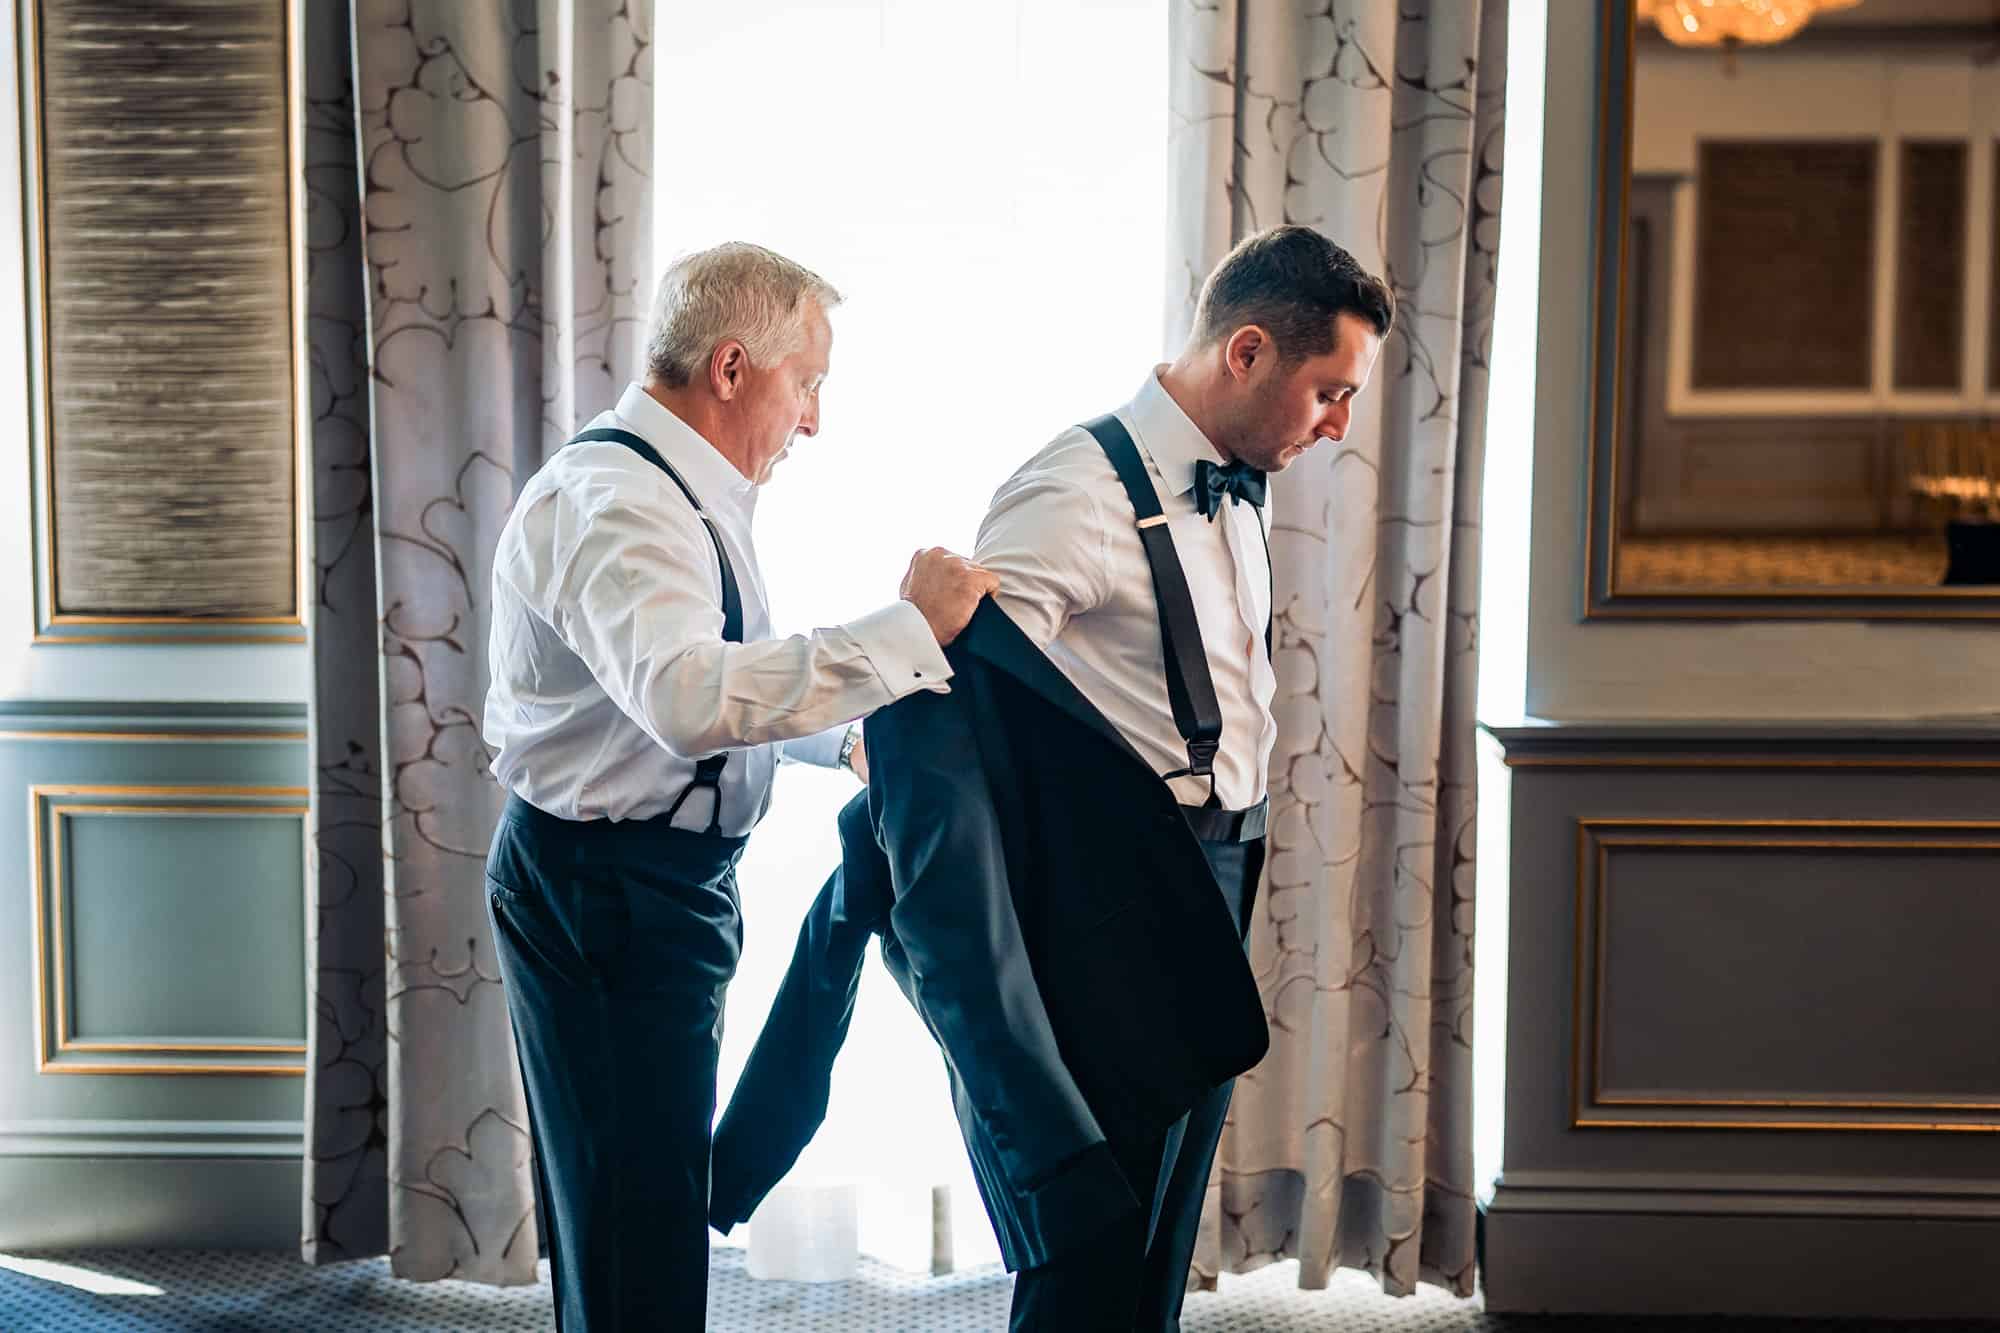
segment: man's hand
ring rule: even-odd
[[[982,598],[999,590],[999,578],[982,567],[941,548],[929,548],[916,553],[901,585],[900,596],[916,605],[931,628],[940,646],[948,646],[966,626]]]

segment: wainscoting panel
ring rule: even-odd
[[[2000,1129],[2000,1043],[1966,1018],[1995,1002],[1989,942],[2000,937],[2000,822],[1903,820],[1831,822],[1710,819],[1651,821],[1579,819],[1579,951],[1574,964],[1583,984],[1574,1124],[1586,1126]]]
[[[0,701],[0,956],[20,961],[0,974],[13,993],[0,1028],[0,1246],[103,1243],[290,1245],[296,1237],[305,1033],[304,949],[305,793],[309,770],[303,707],[293,705],[52,703]]]
[[[1990,955],[2000,932],[2000,725],[1964,724],[1619,724],[1587,722],[1498,729],[1513,776],[1505,1146],[1501,1178],[1487,1216],[1487,1308],[1502,1312],[2000,1316],[1989,1256],[2000,1253],[2000,1047],[1990,1038],[2000,981]]]
[[[298,887],[304,860],[304,793],[300,788],[163,785],[33,785],[30,836],[41,986],[39,1055],[44,1073],[301,1073],[304,1053],[303,904]]]

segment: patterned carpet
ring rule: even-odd
[[[553,1327],[546,1286],[500,1290],[453,1282],[418,1284],[393,1281],[383,1260],[313,1270],[286,1253],[175,1251],[103,1251],[0,1256],[0,1333],[538,1333]],[[1361,1273],[1342,1272],[1326,1292],[1298,1292],[1295,1265],[1286,1263],[1240,1278],[1225,1277],[1218,1293],[1190,1295],[1183,1333],[1661,1333],[1774,1333],[1978,1330],[1995,1333],[2000,1324],[1831,1321],[1502,1318],[1483,1314],[1478,1300],[1460,1301],[1429,1287],[1407,1301],[1387,1298]],[[1012,1279],[992,1267],[938,1279],[908,1274],[865,1261],[856,1281],[819,1285],[752,1281],[743,1271],[743,1251],[723,1248],[716,1253],[711,1280],[710,1333],[993,1333],[1004,1328]]]
[[[1640,537],[1627,534],[1620,537],[1617,584],[1621,591],[1654,593],[1715,588],[1937,586],[1944,576],[1948,557],[1942,535]]]

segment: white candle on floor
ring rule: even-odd
[[[845,1281],[855,1276],[858,1257],[858,1189],[854,1183],[781,1184],[768,1195],[750,1220],[750,1241],[745,1262],[749,1275],[755,1279],[812,1282]]]

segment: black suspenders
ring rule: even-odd
[[[1206,808],[1220,808],[1214,785],[1213,764],[1222,732],[1222,718],[1188,584],[1168,528],[1168,522],[1139,452],[1124,424],[1111,414],[1084,423],[1083,428],[1094,437],[1111,462],[1134,508],[1139,536],[1152,573],[1162,636],[1169,700],[1176,726],[1187,747],[1188,767],[1163,775],[1167,779],[1183,776],[1207,776],[1211,788]],[[1271,630],[1268,620],[1265,637],[1270,652]]]
[[[715,524],[682,477],[646,441],[633,433],[614,428],[596,428],[579,433],[570,443],[603,441],[622,444],[664,472],[680,489],[706,527],[718,557],[724,619],[723,640],[735,643],[743,642],[743,621],[739,585]],[[719,835],[721,802],[720,779],[728,761],[726,752],[697,761],[693,779],[672,804],[664,818],[670,825],[689,795],[698,789],[708,789],[712,795],[712,815],[706,833]]]

